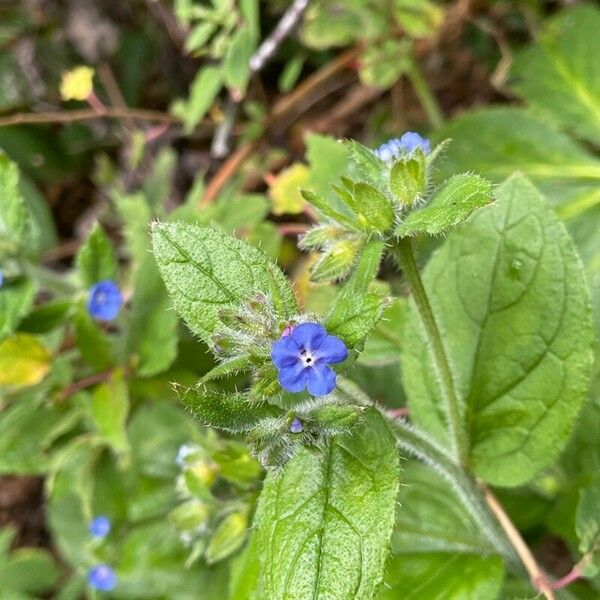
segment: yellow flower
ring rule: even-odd
[[[61,97],[64,101],[73,100],[77,100],[82,101],[87,99],[93,91],[93,79],[95,72],[93,68],[86,66],[79,66],[63,73],[60,85],[60,93]]]

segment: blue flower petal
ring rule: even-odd
[[[103,538],[107,536],[110,532],[111,528],[111,522],[109,518],[105,516],[101,515],[96,517],[90,522],[89,527],[89,531],[92,536],[98,538]]]
[[[278,380],[282,387],[286,390],[293,393],[301,392],[306,388],[308,375],[312,368],[307,368],[302,362],[298,361],[295,365],[283,368],[279,370],[279,375]]]
[[[323,396],[329,394],[336,387],[336,375],[334,371],[326,365],[322,363],[319,363],[308,369],[308,386],[307,384],[308,392],[313,396]]]
[[[122,295],[116,283],[109,280],[98,282],[89,289],[88,302],[87,308],[89,313],[92,317],[102,321],[110,321],[116,317],[123,303]]]
[[[430,142],[415,132],[405,132],[400,139],[400,142],[403,148],[408,152],[412,152],[420,147],[426,155],[430,150]]]
[[[336,336],[331,335],[327,335],[323,342],[321,344],[315,356],[321,361],[327,364],[339,363],[345,360],[348,356],[348,351],[346,346],[342,340]]]
[[[304,349],[310,352],[318,350],[321,344],[327,335],[327,331],[322,325],[315,323],[303,323],[298,325],[288,337],[291,337],[297,344],[300,349]]]
[[[114,571],[109,565],[98,565],[88,570],[88,584],[93,588],[100,591],[112,591],[116,585],[117,579]]]
[[[300,348],[290,334],[274,342],[272,347],[271,354],[272,361],[278,369],[289,367],[294,365],[300,359]]]

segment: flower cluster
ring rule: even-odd
[[[118,315],[123,303],[123,297],[116,283],[110,280],[106,280],[95,284],[89,289],[87,306],[89,314],[94,318],[101,321],[109,321],[114,319]]]
[[[312,396],[323,396],[332,392],[336,385],[336,374],[328,365],[343,362],[348,356],[348,351],[343,341],[337,337],[329,334],[322,325],[315,323],[302,323],[294,328],[289,334],[287,329],[281,338],[272,345],[271,357],[278,370],[278,376],[279,382],[284,389],[290,392],[300,392],[306,389]]]
[[[373,152],[376,156],[385,162],[389,162],[394,159],[399,160],[403,155],[410,154],[419,148],[427,155],[430,150],[430,142],[415,132],[406,132],[398,139],[393,139],[383,144]]]

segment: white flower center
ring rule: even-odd
[[[304,349],[303,349],[300,354],[301,354],[301,359],[305,366],[310,366],[315,363],[315,359],[312,353]]]

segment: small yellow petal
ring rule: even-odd
[[[93,90],[93,79],[95,72],[93,68],[86,66],[78,66],[69,71],[63,73],[60,85],[60,94],[63,101],[74,100],[84,101],[89,97]]]

